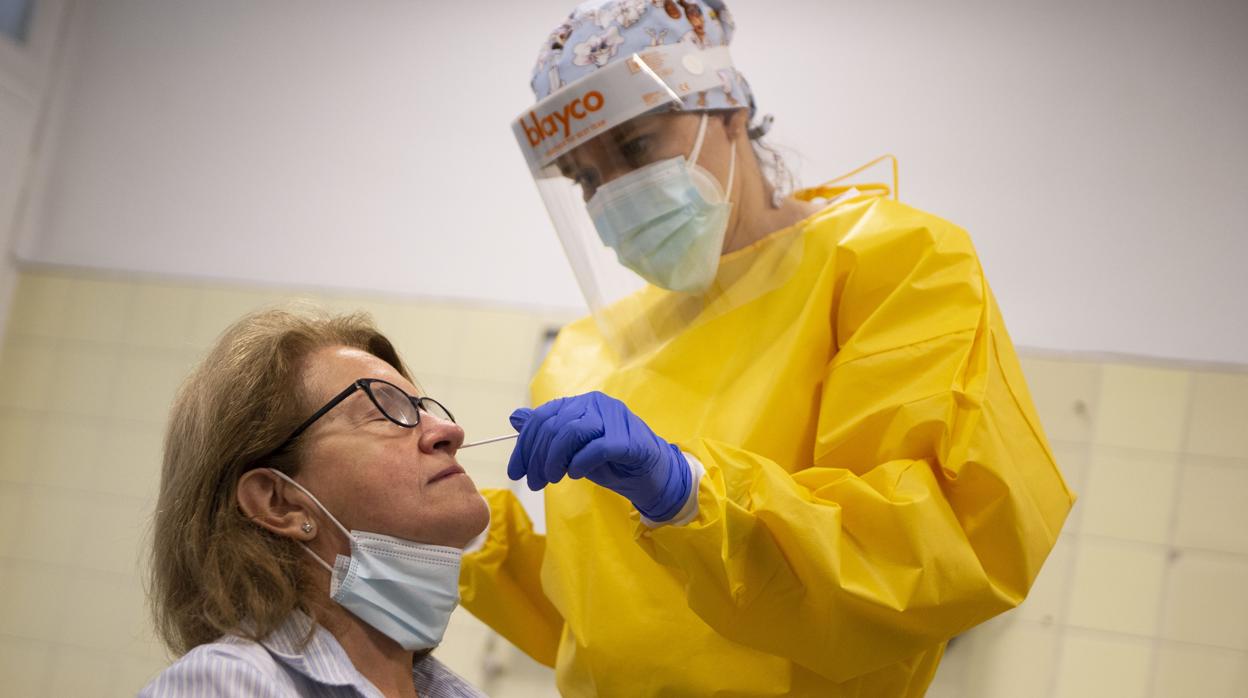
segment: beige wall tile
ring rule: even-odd
[[[39,433],[40,442],[36,466],[30,473],[29,481],[36,484],[81,490],[93,487],[97,478],[97,469],[107,465],[100,462],[100,444],[102,440],[104,427],[96,420],[74,419],[50,416],[46,419]]]
[[[134,498],[154,501],[158,488],[162,455],[163,427],[158,425],[134,425],[124,423],[107,426],[100,441],[99,467],[93,485],[102,493],[123,495]]]
[[[8,696],[23,697],[48,695],[47,683],[51,677],[50,670],[53,652],[47,643],[33,641],[23,638],[0,636],[0,675],[3,681],[3,693]]]
[[[391,340],[410,369],[419,378],[431,374],[454,377],[457,366],[457,353],[462,349],[466,319],[465,310],[429,304],[415,304],[402,306],[396,305],[379,307],[377,320],[380,328]],[[381,312],[383,307],[388,308],[385,313]]]
[[[1159,453],[1103,447],[1094,447],[1092,454],[1087,485],[1079,502],[1083,508],[1080,531],[1090,534],[1162,544],[1167,543],[1178,472],[1178,454]]]
[[[966,695],[979,697],[1010,696],[1014,698],[1046,698],[1050,697],[1059,648],[1057,626],[1028,622],[1011,613],[985,624],[973,634],[973,652],[968,673]]]
[[[1248,459],[1236,464],[1220,459],[1204,459],[1189,456],[1185,461],[1180,488],[1174,542],[1179,546],[1220,550],[1248,555]]]
[[[1051,552],[1027,597],[1017,610],[1009,614],[1023,620],[1046,624],[1053,624],[1063,620],[1068,603],[1076,546],[1076,542],[1068,536],[1061,536]]]
[[[106,695],[114,684],[117,671],[117,657],[114,652],[95,650],[89,650],[72,646],[58,646],[53,653],[52,674],[49,690],[51,696],[97,696]]]
[[[24,529],[28,533],[14,540],[11,545],[11,554],[15,559],[70,566],[76,565],[83,546],[85,527],[88,523],[83,506],[89,503],[90,494],[86,492],[36,486],[31,486],[28,491],[25,513]]]
[[[1248,398],[1248,373],[1230,373],[1198,372],[1193,375],[1193,393],[1187,440],[1187,452],[1242,459],[1248,457]]]
[[[1080,627],[1152,637],[1156,631],[1165,559],[1163,549],[1144,545],[1094,539],[1081,539],[1075,558],[1075,569],[1068,616],[1068,623]]]
[[[82,532],[83,546],[75,564],[82,567],[136,577],[140,575],[140,565],[148,549],[148,529],[153,508],[150,503],[123,497],[110,497],[98,496],[84,506],[85,518],[88,523]]]
[[[83,416],[111,416],[114,412],[115,389],[120,358],[116,347],[111,345],[85,342],[63,343],[57,354],[48,391],[47,409],[62,413]]]
[[[1096,413],[1101,367],[1098,363],[1069,360],[1028,358],[1022,360],[1024,374],[1048,439],[1081,442],[1092,439],[1092,418]]]
[[[62,329],[63,336],[72,339],[111,343],[120,341],[126,324],[130,301],[136,287],[136,283],[120,280],[101,280],[86,278],[80,278],[73,281],[70,294],[70,299]]]
[[[6,340],[3,350],[0,354],[0,408],[8,407],[26,410],[41,410],[50,402],[52,392],[49,388],[54,375],[54,368],[57,357],[57,340],[51,339],[10,336]]]
[[[56,641],[67,618],[62,611],[70,581],[63,567],[55,567],[38,563],[13,560],[0,561],[0,589],[5,590],[0,596],[0,637],[18,638],[35,641],[52,642]]]
[[[124,578],[114,574],[82,569],[67,580],[66,594],[62,600],[65,621],[57,628],[58,642],[88,649],[113,650],[125,647],[137,631],[138,627],[147,623],[145,602],[142,585],[137,578]]]
[[[474,310],[466,314],[466,325],[462,343],[456,353],[457,361],[453,375],[480,380],[510,383],[520,380],[527,383],[540,340],[539,326],[531,315],[512,312]]]
[[[467,441],[472,441],[515,433],[508,420],[510,413],[523,402],[520,387],[499,388],[489,384],[472,384],[465,381],[457,381],[455,393],[456,402],[452,408],[459,423],[464,427]],[[479,488],[506,487],[509,482],[506,477],[506,466],[515,441],[506,441],[462,450],[457,457]]]
[[[54,275],[46,275],[27,272],[20,275],[8,322],[8,332],[45,337],[60,337],[63,333],[63,327],[71,297],[73,278]]]
[[[34,415],[14,410],[0,410],[0,480],[11,482],[29,482],[32,473],[37,467],[42,418]]]
[[[1055,694],[1059,698],[1146,698],[1149,684],[1149,668],[1153,658],[1148,642],[1134,639],[1071,633],[1063,644]]]
[[[1248,653],[1228,651],[1205,647],[1165,642],[1158,651],[1154,696],[1198,696],[1202,698],[1241,698],[1248,694]]]
[[[1097,444],[1157,451],[1176,452],[1181,450],[1186,420],[1191,379],[1189,372],[1129,365],[1107,365],[1103,368],[1094,439]]]
[[[175,391],[193,368],[197,355],[163,355],[134,353],[122,357],[118,373],[119,377],[115,395],[114,407],[117,417],[126,419],[139,420],[161,425],[166,424]]]
[[[1248,558],[1183,550],[1171,566],[1161,635],[1167,639],[1244,651],[1248,651]]]
[[[25,515],[26,502],[29,492],[29,487],[23,484],[7,482],[0,482],[0,559],[12,557],[15,542],[19,539],[29,535]]]
[[[121,340],[129,346],[178,349],[194,349],[197,345],[192,331],[203,294],[203,289],[194,286],[148,283],[136,283]]]

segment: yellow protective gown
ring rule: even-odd
[[[946,221],[890,200],[859,196],[724,258],[720,275],[743,268],[734,297],[643,353],[622,360],[609,351],[591,317],[565,327],[532,385],[533,403],[596,389],[621,399],[659,434],[702,461],[697,518],[686,525],[647,529],[627,500],[586,480],[564,480],[546,489],[546,536],[537,535],[513,494],[487,491],[493,522],[483,549],[464,558],[461,592],[463,605],[538,661],[556,667],[558,688],[565,696],[920,696],[925,692],[949,638],[1021,602],[1055,541],[1073,500],[1051,456],[1006,330],[967,234]],[[654,289],[651,318],[661,328],[670,298]]]

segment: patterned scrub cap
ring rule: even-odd
[[[721,0],[590,0],[576,7],[569,16],[544,42],[532,75],[531,86],[539,102],[563,87],[580,79],[607,65],[653,47],[687,42],[701,48],[729,45],[735,27],[731,15]],[[748,108],[751,120],[755,114],[754,100],[748,83],[735,67],[718,71],[722,86],[686,96],[682,101],[685,109],[695,111]]]

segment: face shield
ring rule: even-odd
[[[702,91],[730,86],[734,73],[726,47],[703,49],[685,43],[652,48],[607,65],[553,93],[517,119],[512,127],[583,293],[605,339],[618,354],[630,355],[682,330],[730,291],[721,254],[733,207],[728,196],[737,173],[736,147],[730,147],[716,175],[702,165],[710,120],[720,118],[716,113],[688,108]]]

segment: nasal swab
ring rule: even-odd
[[[498,442],[513,439],[518,437],[519,433],[495,437],[461,445],[459,448],[468,448],[486,444]]]

